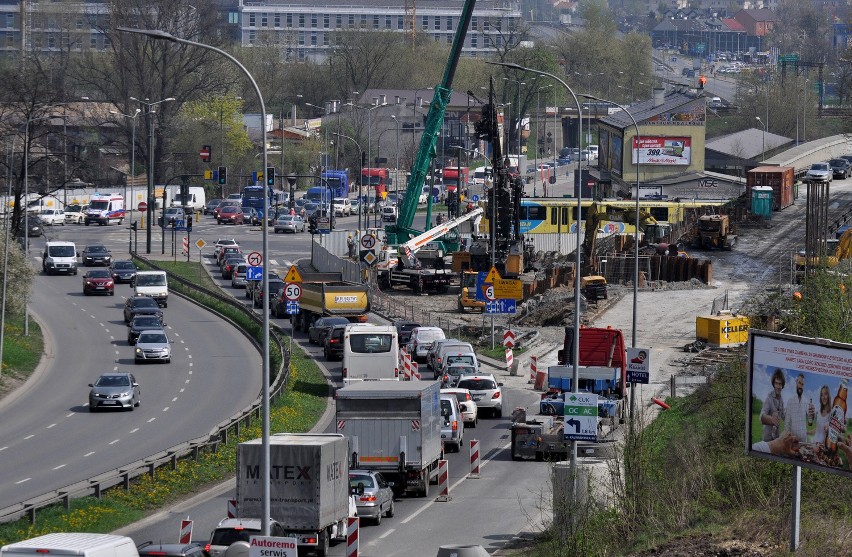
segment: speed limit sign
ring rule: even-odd
[[[299,301],[302,295],[302,288],[300,284],[296,283],[287,283],[284,292],[285,297],[287,301]]]

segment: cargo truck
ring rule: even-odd
[[[438,461],[442,458],[441,423],[438,382],[430,381],[397,382],[383,381],[353,383],[336,391],[336,417],[337,431],[349,439],[349,468],[379,471],[389,480],[396,494],[412,492],[419,496],[428,497],[430,482],[437,479]]]
[[[341,434],[293,434],[274,434],[270,438],[270,517],[283,526],[286,537],[296,537],[299,550],[314,551],[320,556],[327,555],[331,540],[342,541],[346,539],[347,520],[352,511],[349,491],[348,440]],[[263,484],[260,473],[263,456],[262,439],[256,439],[239,444],[237,452],[237,472],[236,491],[237,507],[240,517],[260,517],[263,513]]]
[[[370,309],[369,285],[347,282],[343,281],[341,273],[302,273],[302,292],[299,314],[291,315],[291,322],[294,327],[306,333],[315,320],[325,316],[336,316],[345,317],[354,323],[365,323]]]

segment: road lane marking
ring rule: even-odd
[[[52,469],[54,470],[58,470],[65,467],[66,465],[67,464],[64,464],[57,466]]]
[[[179,388],[179,393],[183,393],[185,390],[185,388],[181,388],[180,390]]]
[[[383,539],[388,536],[394,532],[395,532],[395,529],[390,529],[389,531],[379,536],[379,539]]]
[[[129,432],[131,433],[134,433],[138,431],[139,431],[140,427],[139,429],[138,427],[133,429]]]
[[[31,478],[27,478],[16,482],[14,483],[17,485],[24,483],[31,480]]]
[[[5,447],[0,447],[0,451],[3,451],[7,449],[9,447],[7,446],[3,446]]]
[[[178,397],[173,397],[172,402],[176,402],[178,399]]]
[[[58,424],[54,423],[46,427],[46,429],[50,429],[56,426]]]
[[[32,434],[30,435],[25,437],[24,440],[28,440],[34,437],[34,434]]]
[[[166,407],[161,411],[166,412],[168,411],[170,407]]]
[[[156,420],[156,417],[154,417],[147,420],[147,423],[150,423]]]
[[[84,453],[84,457],[87,457],[92,455],[96,453],[93,451],[90,452],[85,454]]]
[[[70,417],[74,416],[74,413],[70,413],[66,415],[66,417]]]
[[[109,445],[115,444],[116,443],[120,441],[120,439],[115,439],[117,440],[114,440],[110,442],[109,441]]]

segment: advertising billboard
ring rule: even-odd
[[[750,330],[746,430],[746,454],[840,474],[852,477],[852,429],[847,410],[849,381],[852,377],[852,345],[817,339],[756,330]]]
[[[681,165],[688,166],[691,162],[691,137],[633,136],[632,163],[637,164],[637,155],[641,165]]]

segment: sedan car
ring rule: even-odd
[[[27,217],[26,221],[27,231],[27,237],[39,237],[44,235],[44,225],[41,220],[36,216],[32,215]],[[24,232],[19,228],[17,236],[22,237]],[[25,226],[23,220],[21,223],[21,227]]]
[[[310,327],[308,331],[309,341],[312,344],[323,344],[325,340],[325,337],[332,327],[332,326],[341,324],[345,325],[350,323],[348,319],[344,317],[323,317],[316,320]]]
[[[399,321],[395,323],[398,334],[398,341],[400,346],[406,345],[409,341],[411,336],[411,331],[415,328],[421,326],[421,324],[416,322],[408,321]]]
[[[210,199],[205,205],[203,209],[203,215],[212,214],[213,210],[221,204],[222,199]]]
[[[244,224],[245,216],[240,206],[225,206],[220,209],[217,218],[217,223],[221,225],[229,223],[235,225],[240,224]]]
[[[135,363],[148,362],[160,362],[169,363],[171,358],[171,343],[165,331],[161,329],[157,330],[147,330],[141,331],[135,345],[134,358]]]
[[[473,365],[461,363],[458,363],[445,367],[442,374],[438,376],[440,379],[444,388],[454,388],[458,383],[462,377],[469,375],[476,375],[479,370]]]
[[[223,200],[212,212],[214,217],[218,218],[222,210],[227,207],[235,207],[240,208],[239,200]]]
[[[334,325],[326,335],[324,342],[324,356],[328,361],[337,360],[342,361],[344,349],[343,342],[343,335],[347,325],[343,324],[338,325]]]
[[[249,207],[245,206],[240,208],[244,215],[244,224],[255,225],[259,225],[262,221],[258,212],[254,207]]]
[[[110,273],[115,283],[125,282],[128,283],[132,282],[137,272],[137,268],[131,260],[114,260],[110,268]]]
[[[161,316],[151,315],[136,315],[131,321],[129,325],[127,339],[127,343],[134,346],[141,332],[149,330],[163,330],[166,324],[163,320]]]
[[[230,280],[234,269],[239,263],[246,263],[245,259],[242,254],[235,254],[224,257],[220,266],[222,279],[226,280]]]
[[[497,382],[493,375],[487,374],[479,374],[481,375],[464,376],[457,382],[456,387],[469,390],[479,410],[486,410],[490,412],[492,416],[498,418],[502,417],[502,383]]]
[[[91,270],[85,273],[83,277],[83,294],[88,295],[99,294],[114,295],[114,280],[109,271],[105,269],[99,269],[97,270]]]
[[[162,310],[155,299],[148,296],[138,295],[127,299],[124,306],[124,320],[127,325],[137,315],[154,315],[162,318],[163,314]]]
[[[475,428],[478,423],[478,408],[472,397],[470,391],[466,389],[452,388],[442,388],[440,391],[441,394],[453,394],[458,400],[465,425],[467,427]]]
[[[275,222],[274,227],[274,233],[299,232],[305,232],[306,228],[305,222],[300,215],[287,215],[278,216]]]
[[[106,246],[99,244],[87,245],[81,254],[83,266],[110,266],[112,261],[111,254]]]
[[[238,246],[223,246],[221,250],[219,250],[217,257],[217,265],[221,266],[223,261],[229,257],[236,256],[241,256],[242,252]]]
[[[132,409],[141,405],[141,391],[138,383],[133,375],[128,373],[118,373],[114,372],[101,375],[94,383],[88,384],[91,388],[89,396],[89,411],[93,412],[106,408]]]
[[[380,472],[354,469],[349,471],[350,494],[354,495],[356,499],[357,514],[359,518],[371,519],[377,525],[381,524],[382,516],[393,517],[395,512],[393,489]]]
[[[828,161],[832,169],[833,174],[833,178],[845,179],[849,176],[850,172],[850,162],[843,158],[836,158]]]
[[[178,221],[184,221],[186,216],[183,207],[170,207],[165,209],[165,210],[158,220],[160,226],[168,226],[175,226]]]

